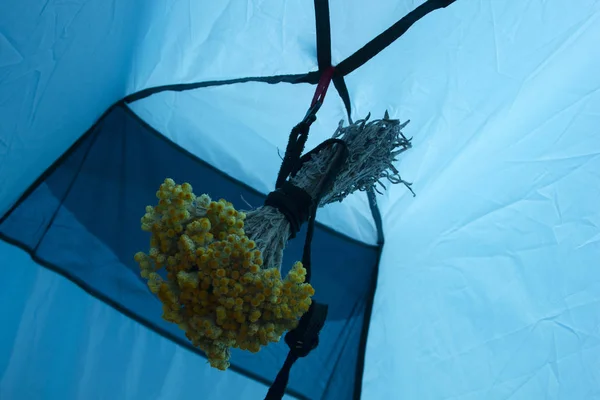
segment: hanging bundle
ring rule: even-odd
[[[264,206],[248,212],[238,211],[226,200],[213,201],[206,193],[197,197],[189,183],[178,184],[167,178],[157,191],[158,205],[147,207],[142,220],[142,229],[152,233],[149,253],[139,252],[134,256],[150,289],[163,302],[163,319],[179,325],[193,345],[204,351],[213,367],[224,370],[229,366],[230,347],[257,352],[270,342],[278,342],[284,333],[297,327],[299,319],[315,306],[311,298],[316,291],[310,284],[310,238],[307,239],[303,261],[295,263],[285,278],[281,276],[282,255],[287,241],[295,236],[304,222],[309,221],[309,233],[311,237],[317,207],[342,200],[355,191],[373,189],[382,178],[394,183],[404,182],[393,165],[396,156],[410,147],[410,141],[400,131],[406,125],[388,118],[387,113],[384,119],[372,121],[363,120],[346,127],[340,125],[331,138],[300,158],[312,114],[293,130],[278,179],[277,189],[268,196]]]

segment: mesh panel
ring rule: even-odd
[[[179,182],[190,181],[196,194],[207,193],[215,199],[225,198],[239,209],[248,208],[243,198],[255,207],[261,205],[265,197],[238,183],[177,147],[147,126],[125,106],[116,106],[64,156],[45,175],[0,222],[0,234],[2,238],[25,249],[41,263],[66,276],[90,292],[142,323],[185,346],[190,346],[182,331],[161,319],[162,308],[160,302],[149,292],[132,257],[138,250],[147,251],[149,244],[149,234],[140,230],[140,220],[146,205],[156,203],[155,192],[164,178],[170,177]],[[377,248],[359,244],[318,225],[313,242],[313,272],[312,283],[316,290],[315,299],[330,305],[330,313],[317,349],[294,366],[288,388],[291,394],[312,399],[348,399],[353,397],[355,374],[368,297],[377,259]],[[268,346],[256,354],[233,350],[232,355],[232,368],[268,385],[274,379],[287,354],[287,346],[282,342]],[[297,260],[301,260],[304,230],[289,244],[284,256],[283,273]],[[199,382],[199,387],[212,384]]]

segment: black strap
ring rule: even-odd
[[[277,190],[268,195],[265,205],[273,206],[285,215],[290,223],[291,231],[291,238],[295,237],[301,226],[309,217],[312,204],[308,202],[309,195],[304,191],[290,184],[286,185],[286,180],[297,173],[301,166],[300,159],[306,143],[311,125],[316,119],[316,114],[322,103],[316,103],[311,107],[302,121],[291,130],[285,154],[278,175],[275,186]],[[331,38],[329,4],[328,0],[314,0],[317,40],[317,56],[319,68],[321,75],[331,67]]]
[[[301,318],[297,327],[286,334],[285,340],[290,349],[287,357],[275,380],[269,390],[265,400],[281,400],[284,394],[289,380],[291,368],[298,359],[307,355],[319,345],[319,334],[325,322],[327,315],[327,305],[321,304],[313,300],[309,309]],[[311,199],[306,238],[303,251],[302,261],[306,271],[305,281],[310,283],[312,275],[311,248],[315,225],[316,215],[320,199],[331,187],[348,157],[349,153],[344,141],[330,138],[294,162],[299,167],[304,163],[310,160],[312,156],[327,147],[340,146],[341,150],[336,152],[315,199]],[[284,182],[280,189],[269,195],[271,199],[270,204],[278,205],[287,204],[288,209],[294,209],[298,203],[296,198],[283,199],[293,193],[307,195],[303,190],[296,187],[288,182]],[[284,207],[283,211],[291,226],[296,223],[295,216],[287,214]]]
[[[264,204],[275,208],[285,216],[290,225],[290,239],[295,238],[303,223],[307,222],[309,218],[312,209],[313,201],[312,197],[304,190],[286,181],[279,188],[268,195]]]
[[[349,92],[343,76],[341,75],[335,75],[335,72],[332,80],[334,85],[338,93],[344,104],[348,118],[348,122],[352,125],[352,121],[351,108],[352,108],[351,103]]]
[[[348,152],[344,142],[337,140],[328,140],[302,157],[310,127],[316,118],[316,113],[320,107],[319,97],[316,93],[313,104],[304,119],[292,130],[276,183],[277,190],[269,195],[265,204],[277,207],[286,217],[291,226],[291,238],[299,231],[300,225],[308,219],[308,224],[302,259],[306,273],[305,282],[310,283],[312,275],[311,246],[314,233],[317,210],[321,197],[329,189],[347,158]],[[301,318],[297,327],[286,334],[285,340],[290,350],[283,365],[268,392],[265,400],[281,400],[285,394],[292,366],[299,358],[307,356],[319,344],[319,334],[324,325],[327,315],[328,307],[313,300],[309,309]],[[331,146],[336,144],[343,146],[343,151],[336,152],[336,156],[325,176],[323,184],[314,199],[304,191],[288,182],[287,179],[294,176],[300,169],[303,163],[309,160],[312,155],[327,146]],[[317,55],[319,67],[322,77],[331,72],[331,38],[328,0],[314,0],[317,38]]]
[[[206,81],[189,83],[171,84],[164,85],[147,88],[131,94],[125,97],[120,101],[129,104],[143,99],[158,93],[169,91],[180,92],[204,88],[229,85],[252,82],[258,82],[270,84],[288,83],[291,84],[301,84],[306,83],[313,84],[317,84],[321,75],[320,71],[313,71],[303,74],[274,75],[272,76],[247,77],[223,80]]]
[[[289,136],[286,149],[275,185],[276,189],[280,188],[289,177],[294,175],[300,169],[299,161],[307,140],[311,124],[316,120],[316,114],[322,104],[318,103],[315,106],[311,107],[302,121],[293,128]]]
[[[337,65],[336,70],[336,74],[346,76],[367,62],[405,33],[412,25],[432,11],[448,6],[457,0],[428,0],[409,13],[385,31],[376,37],[356,52]]]
[[[288,139],[287,147],[280,168],[275,185],[276,189],[281,188],[293,171],[298,169],[298,161],[304,149],[307,138],[308,137],[309,125],[302,122],[293,128]]]
[[[266,395],[265,400],[280,400],[283,398],[289,379],[290,372],[293,365],[299,358],[307,356],[310,352],[318,346],[319,340],[319,333],[323,327],[327,316],[328,306],[313,301],[308,311],[301,319],[297,328],[287,333],[285,337],[285,341],[290,349],[287,357],[275,380]]]
[[[314,0],[315,13],[316,29],[317,57],[319,69],[321,72],[332,66],[331,45],[330,16],[328,0]]]
[[[328,139],[303,156],[300,161],[301,164],[310,160],[313,154],[317,153],[326,147],[336,145],[341,146],[341,151],[336,152],[335,158],[331,161],[330,168],[325,177],[319,192],[316,196],[308,223],[307,231],[302,260],[306,273],[305,281],[311,283],[312,271],[311,244],[313,238],[317,211],[320,201],[323,196],[331,187],[334,183],[335,179],[349,156],[349,152],[345,142],[339,139]]]

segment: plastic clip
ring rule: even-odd
[[[318,101],[314,104],[314,105],[310,107],[301,123],[309,126],[317,119],[316,116],[317,112],[318,112],[322,105],[322,102]]]

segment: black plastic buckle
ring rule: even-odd
[[[313,300],[309,309],[300,320],[299,324],[295,329],[288,332],[285,337],[285,341],[293,354],[297,357],[305,357],[319,345],[319,336],[320,332],[323,327],[327,317],[328,307],[326,304],[320,304]]]
[[[314,104],[314,105],[310,107],[301,123],[301,124],[305,124],[309,126],[316,120],[316,115],[322,105],[322,102],[318,101]]]

